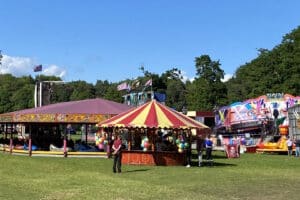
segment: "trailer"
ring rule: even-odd
[[[288,108],[288,112],[289,128],[289,136],[295,139],[300,139],[300,104],[297,104],[292,107]]]

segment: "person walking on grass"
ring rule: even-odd
[[[212,153],[213,143],[211,139],[211,136],[209,135],[206,140],[205,142],[206,152],[206,159],[210,164],[211,166],[213,161],[212,158]]]
[[[197,144],[198,160],[198,166],[201,167],[202,165],[202,161],[204,160],[202,160],[204,145],[204,140],[202,135],[200,134],[198,134],[197,140]]]
[[[113,168],[113,172],[116,173],[116,172],[121,173],[121,161],[122,157],[121,152],[122,143],[122,139],[120,135],[118,135],[116,140],[114,142],[112,147],[114,158]]]

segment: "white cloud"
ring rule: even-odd
[[[66,70],[63,69],[56,65],[51,65],[47,68],[45,68],[43,74],[47,75],[48,76],[57,76],[61,78],[64,78],[66,74]]]
[[[183,77],[181,79],[184,83],[189,80],[189,81],[194,82],[192,81],[196,78],[192,77],[193,78],[188,77],[186,72],[181,70],[180,69],[181,74],[179,74]]]
[[[27,57],[14,57],[6,55],[3,55],[2,61],[2,65],[0,65],[0,74],[11,74],[17,77],[30,75],[34,75],[33,69],[38,63],[34,59]],[[50,65],[46,68],[43,64],[43,70],[40,74],[55,76],[62,78],[66,75],[66,70],[56,65]]]
[[[31,74],[31,73],[33,70],[34,63],[33,59],[25,57],[13,57],[5,55],[4,54],[2,60],[2,64],[0,67],[0,72],[1,74],[5,74],[9,73],[12,74],[17,77]]]
[[[225,74],[223,79],[221,79],[222,82],[226,82],[234,76],[231,74]]]

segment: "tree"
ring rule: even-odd
[[[104,96],[105,99],[117,102],[121,102],[119,103],[123,102],[123,99],[120,91],[117,91],[117,84],[112,84],[108,87],[107,91]]]
[[[174,108],[178,111],[182,111],[183,107],[187,106],[186,105],[186,100],[185,95],[186,97],[186,91],[184,83],[180,80],[176,79],[178,80],[169,80],[167,84],[166,97],[167,95],[166,104],[169,106]]]
[[[95,92],[94,88],[92,84],[89,84],[84,81],[74,81],[76,82],[71,82],[70,85],[73,91],[70,97],[70,99],[71,101],[87,99],[94,98],[95,96]]]
[[[107,92],[110,86],[110,84],[107,80],[103,81],[101,80],[97,80],[96,84],[95,85],[95,96],[98,97],[103,98]]]
[[[64,83],[66,84],[54,84],[52,87],[53,93],[52,91],[51,99],[51,103],[67,102],[70,101],[70,97],[71,97],[73,90],[73,89],[70,84]]]
[[[0,75],[0,113],[9,112],[22,109],[29,108],[33,106],[34,81],[31,76],[26,76],[18,78],[15,77],[10,74],[3,74],[5,75]]]
[[[164,93],[165,93],[167,97],[166,100],[166,105],[167,105],[174,108],[178,111],[182,111],[183,107],[186,107],[186,90],[185,85],[182,81],[182,78],[181,71],[176,68],[172,68],[171,70],[168,70],[161,75],[160,80],[161,85],[160,86],[160,90]]]
[[[238,68],[233,79],[229,80],[226,84],[228,88],[228,96],[229,102],[251,98],[266,94],[267,93],[287,93],[297,96],[300,92],[300,81],[299,83],[300,75],[300,27],[299,27],[290,33],[284,36],[282,42],[271,50],[264,49],[262,48],[258,50],[259,52],[258,57]]]
[[[220,67],[219,61],[212,61],[208,55],[203,55],[195,58],[196,73],[197,77],[195,79],[192,83],[188,85],[188,93],[187,95],[188,109],[199,110],[213,110],[215,106],[219,106],[227,104],[227,89],[225,84],[220,80],[224,78],[224,71]]]

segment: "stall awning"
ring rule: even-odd
[[[140,128],[156,128],[177,129],[209,129],[209,127],[197,121],[190,118],[185,115],[170,108],[154,100],[151,101],[138,107],[125,112],[113,117],[98,124],[100,128],[101,127],[117,127]]]

